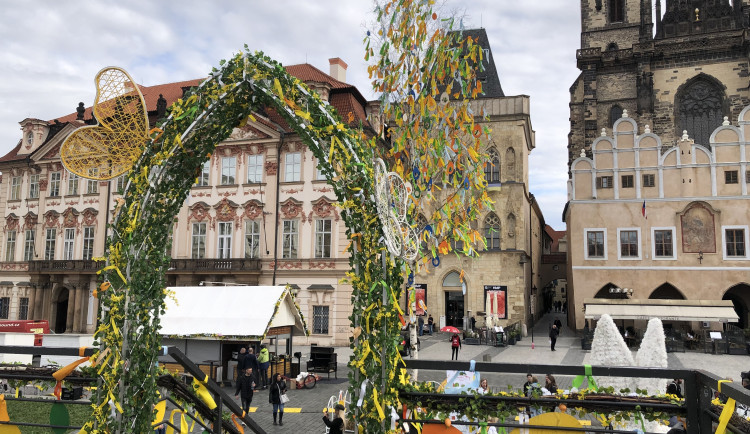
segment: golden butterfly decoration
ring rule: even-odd
[[[148,139],[148,118],[144,98],[137,85],[126,71],[117,67],[107,67],[98,72],[95,79],[97,92],[93,112],[99,124],[79,128],[70,134],[63,143],[60,152],[62,161],[67,170],[81,177],[97,180],[108,180],[127,172],[142,152],[144,145]]]

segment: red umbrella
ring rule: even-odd
[[[460,333],[460,330],[453,326],[445,326],[440,329],[441,332]]]

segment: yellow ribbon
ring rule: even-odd
[[[215,401],[207,389],[206,384],[209,378],[207,374],[201,382],[200,380],[194,383],[194,387],[196,395],[208,406],[210,410],[216,409],[217,405]]]
[[[155,405],[156,415],[154,420],[152,424],[157,424],[163,421],[166,410],[166,400],[162,400]]]
[[[187,422],[185,418],[185,412],[178,409],[175,409],[171,412],[169,420],[170,424],[174,424],[174,418],[175,414],[179,413],[181,418],[180,421],[180,429],[179,434],[188,434],[188,426]],[[175,432],[174,428],[170,425],[168,425],[166,430],[167,434],[174,434]]]
[[[385,415],[381,406],[379,402],[378,396],[377,389],[373,388],[373,401],[379,416],[380,420],[381,421],[385,419]]]
[[[735,410],[735,401],[733,398],[729,398],[726,403],[719,418],[719,423],[717,428],[715,432],[717,434],[726,434],[726,428],[731,417]],[[718,392],[721,393],[721,387],[722,383],[727,383],[732,382],[729,380],[718,380]]]

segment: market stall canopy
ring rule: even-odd
[[[648,320],[652,318],[659,318],[664,321],[695,321],[718,322],[738,322],[738,316],[734,309],[733,303],[729,300],[695,300],[631,299],[608,299],[588,298],[584,300],[585,319],[598,319],[604,314],[608,314],[614,319]]]
[[[282,286],[194,286],[190,287],[168,287],[175,297],[166,297],[166,312],[162,315],[160,334],[164,336],[183,337],[237,338],[262,340],[272,329],[289,328],[297,335],[307,335],[308,331],[299,307],[295,302],[289,288]]]

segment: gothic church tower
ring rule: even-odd
[[[582,72],[571,87],[569,148],[569,165],[585,150],[590,156],[590,145],[603,131],[610,136],[612,125],[626,111],[641,126],[649,125],[652,131],[662,137],[664,147],[672,144],[687,130],[689,137],[697,143],[709,147],[710,133],[721,124],[726,115],[734,122],[742,109],[750,103],[748,56],[750,45],[748,29],[749,0],[581,0],[581,48],[576,52],[577,66]]]

